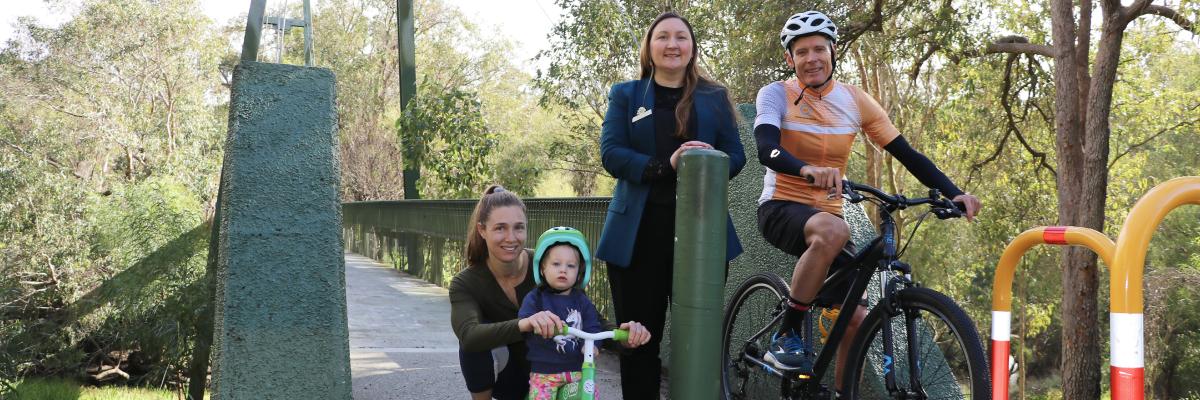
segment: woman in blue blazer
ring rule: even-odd
[[[601,137],[601,157],[604,168],[618,180],[595,257],[607,262],[616,320],[640,320],[652,333],[651,342],[620,356],[623,395],[625,399],[658,399],[661,374],[660,344],[671,288],[673,262],[676,167],[680,154],[687,149],[704,148],[721,150],[730,157],[730,178],[740,172],[746,161],[738,133],[734,111],[725,87],[703,75],[697,65],[698,51],[691,26],[683,17],[669,11],[658,16],[648,28],[640,49],[641,79],[616,84],[611,89]],[[731,260],[743,251],[730,219],[727,229],[727,259]]]

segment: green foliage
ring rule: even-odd
[[[499,152],[492,157],[497,160],[493,164],[494,181],[509,190],[524,196],[535,196],[537,184],[542,181],[545,172],[546,158],[531,156],[534,155],[543,154],[547,151],[542,144],[530,138],[525,140],[517,139],[516,143],[501,148]]]
[[[478,172],[484,175],[454,183],[438,182],[444,171],[425,168],[421,181],[422,188],[434,191],[421,194],[428,198],[444,195],[475,197],[482,188],[478,182],[498,182],[526,195],[543,171],[565,166],[545,162],[545,142],[557,139],[561,125],[558,111],[539,107],[536,94],[529,90],[529,77],[512,55],[512,45],[507,39],[490,33],[490,27],[480,26],[460,10],[439,0],[419,0],[414,2],[417,77],[419,97],[447,99],[457,91],[468,93],[479,104],[471,109],[479,113],[492,139]],[[388,0],[351,1],[336,0],[317,7],[314,12],[314,25],[320,27],[321,38],[314,55],[316,65],[333,69],[338,79],[338,109],[341,140],[343,198],[348,201],[397,199],[403,197],[402,186],[403,149],[411,147],[397,133],[397,119],[401,118],[397,76],[395,2]],[[293,34],[288,37],[286,60],[298,61],[302,55],[301,35]],[[456,110],[453,115],[439,116],[425,115],[445,121],[460,118]],[[231,38],[237,38],[241,28],[233,25],[228,31]],[[299,15],[299,5],[293,3],[292,14]],[[421,148],[431,143],[417,143]]]
[[[205,301],[192,287],[202,275],[208,228],[205,222],[215,190],[228,93],[218,71],[219,60],[232,51],[207,26],[195,1],[90,0],[83,2],[79,14],[58,28],[45,28],[23,19],[17,28],[17,38],[0,47],[0,87],[6,94],[0,105],[0,263],[0,382],[27,375],[78,374],[93,365],[119,363],[138,382],[152,375],[157,385],[187,360],[195,315]]]
[[[84,225],[93,228],[91,253],[95,264],[103,268],[57,272],[62,276],[80,280],[80,290],[59,301],[64,305],[22,325],[11,333],[11,340],[1,350],[27,372],[60,373],[78,369],[78,364],[103,360],[110,365],[119,363],[133,375],[135,383],[152,375],[159,381],[168,373],[183,366],[196,330],[192,323],[208,304],[201,282],[207,250],[208,227],[203,223],[197,200],[182,184],[170,179],[156,178],[132,185],[113,196],[98,199],[93,205],[95,212],[84,212],[93,219]],[[123,354],[111,359],[114,352]]]
[[[203,279],[207,257],[209,230],[197,205],[199,200],[180,183],[168,178],[152,178],[130,187],[113,199],[117,204],[100,204],[95,214],[97,231],[97,253],[108,257],[117,265],[128,267],[108,279],[100,286],[75,301],[73,305],[81,321],[97,321],[99,330],[91,332],[91,340],[102,348],[138,350],[139,358],[130,362],[142,363],[146,373],[160,378],[172,368],[182,369],[196,333],[193,323],[210,304],[204,291]],[[85,312],[94,305],[88,303],[105,304],[94,311]]]
[[[397,129],[401,142],[409,144],[404,155],[408,163],[423,170],[425,178],[420,181],[423,193],[432,198],[471,198],[480,187],[486,184],[490,174],[485,168],[487,157],[495,145],[495,135],[488,130],[480,110],[481,106],[474,93],[454,88],[443,91],[427,80],[420,87],[417,95],[411,100],[397,124]]]
[[[342,165],[342,197],[348,201],[363,200],[398,199],[403,197],[402,179],[402,158],[396,142],[394,122],[399,113],[397,74],[395,1],[385,0],[359,1],[333,0],[313,9],[313,22],[318,38],[313,50],[314,65],[332,70],[336,74],[338,103],[337,107]],[[299,29],[288,36],[284,62],[300,64],[303,59],[303,36]],[[225,32],[231,41],[240,41],[246,21],[232,21]],[[291,1],[288,15],[300,16],[302,4]],[[282,2],[267,2],[274,5]]]
[[[599,162],[599,142],[601,122],[607,107],[607,94],[611,85],[621,81],[638,78],[638,50],[645,26],[663,9],[659,2],[645,1],[600,1],[560,0],[556,2],[566,14],[552,30],[549,48],[539,52],[537,59],[549,61],[549,68],[539,70],[534,82],[541,95],[540,104],[559,110],[564,125],[550,145],[549,160],[561,160],[561,167],[569,172],[575,192],[584,195],[592,194],[596,176],[605,174]]]

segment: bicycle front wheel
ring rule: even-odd
[[[929,289],[917,287],[901,290],[897,295],[899,312],[893,315],[883,303],[876,306],[864,320],[850,354],[848,377],[850,398],[968,399],[985,400],[991,397],[990,379],[984,351],[976,329],[963,310],[945,295]],[[886,329],[890,329],[891,346],[885,347]]]
[[[747,279],[735,292],[726,309],[723,322],[722,351],[723,358],[721,376],[724,399],[758,399],[781,398],[783,384],[782,379],[765,371],[762,367],[748,360],[747,357],[760,360],[769,347],[774,325],[770,322],[783,311],[782,306],[789,287],[779,276],[771,273],[758,273]]]

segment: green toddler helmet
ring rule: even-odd
[[[542,275],[541,260],[546,251],[555,244],[564,243],[574,246],[581,253],[584,270],[574,286],[582,288],[589,282],[592,267],[590,252],[583,234],[575,228],[561,226],[548,229],[540,235],[534,255],[533,264],[537,271],[534,275],[535,285],[542,286]]]

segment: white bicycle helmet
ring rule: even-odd
[[[785,23],[781,31],[780,41],[786,53],[790,54],[791,50],[789,46],[792,41],[799,37],[821,34],[830,40],[836,46],[838,39],[837,27],[830,18],[823,13],[811,10],[792,15]],[[836,69],[836,58],[832,45],[830,49],[831,64],[830,73],[825,82],[830,82]],[[800,96],[796,99],[795,104],[799,103],[803,97],[803,90]],[[809,85],[801,83],[806,87]]]
[[[780,41],[785,50],[790,50],[788,47],[795,38],[805,36],[816,34],[821,34],[827,37],[836,44],[838,40],[837,27],[829,17],[822,13],[817,11],[805,11],[791,16],[785,23],[781,31]]]

